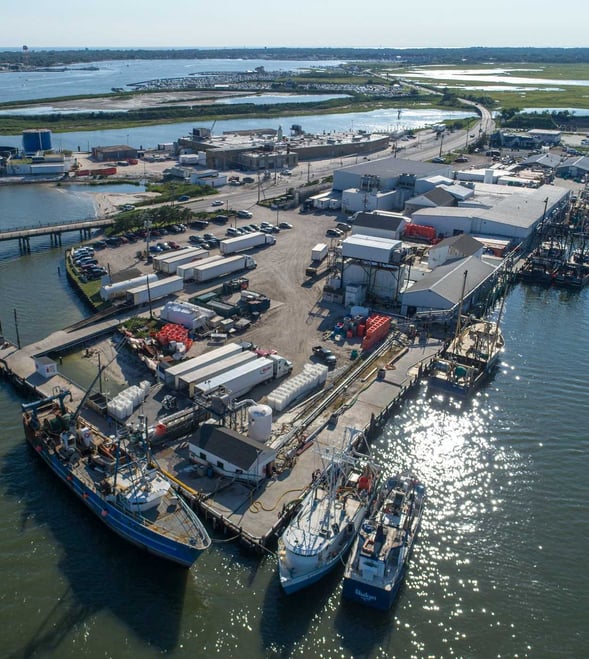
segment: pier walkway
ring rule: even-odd
[[[0,241],[18,240],[20,251],[24,253],[30,252],[30,239],[35,237],[50,236],[51,246],[57,246],[61,245],[61,234],[66,232],[79,231],[81,241],[87,240],[91,238],[92,231],[102,227],[110,226],[114,223],[114,219],[102,217],[89,220],[83,220],[65,223],[55,224],[41,224],[9,229],[0,230]]]
[[[313,471],[324,468],[317,447],[342,449],[346,427],[354,428],[369,436],[380,428],[392,410],[415,384],[426,367],[442,348],[442,342],[436,339],[428,339],[411,345],[400,351],[382,378],[375,372],[365,381],[360,380],[355,383],[356,392],[348,391],[344,402],[338,411],[336,424],[330,422],[331,413],[327,412],[306,429],[306,441],[293,449],[290,464],[285,470],[260,484],[256,489],[243,483],[220,478],[209,478],[188,461],[188,439],[156,453],[158,461],[168,474],[175,478],[187,495],[192,497],[199,510],[213,525],[223,527],[228,535],[238,537],[246,544],[256,548],[265,548],[286,524],[295,505],[311,484]],[[373,457],[378,463],[378,454]]]

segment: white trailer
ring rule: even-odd
[[[166,367],[165,363],[158,363],[158,367],[156,373],[159,378],[169,385],[178,388],[180,383],[178,377],[183,374],[198,367],[203,367],[217,360],[220,360],[232,355],[238,354],[242,351],[242,347],[236,343],[229,343],[221,347],[209,351],[200,355],[171,366]]]
[[[245,255],[237,255],[224,258],[219,261],[202,265],[197,265],[194,269],[194,280],[200,283],[204,282],[245,269],[251,269],[256,267],[256,262],[251,256]]]
[[[265,245],[273,245],[277,241],[273,235],[262,232],[254,232],[245,235],[227,239],[220,242],[219,247],[220,252],[225,255],[233,254],[242,251]]]
[[[152,283],[148,283],[128,290],[126,294],[128,302],[134,305],[141,305],[167,296],[179,292],[183,290],[184,283],[182,278],[175,276],[171,276]]]
[[[126,280],[110,284],[103,285],[100,290],[100,296],[102,300],[107,301],[120,297],[125,297],[128,290],[142,285],[143,284],[152,283],[158,280],[158,277],[154,272],[147,275],[143,275]]]
[[[192,261],[178,266],[176,272],[177,275],[182,277],[185,281],[189,281],[194,279],[194,268],[198,266],[204,265],[218,261],[224,258],[222,255],[214,255],[198,260]]]
[[[190,397],[193,397],[195,392],[195,385],[208,380],[253,361],[259,359],[258,355],[250,350],[247,350],[239,354],[231,356],[227,358],[189,372],[179,377],[181,389],[188,389]]]
[[[209,394],[221,387],[229,391],[232,399],[243,395],[256,386],[273,379],[279,378],[291,372],[293,363],[277,355],[270,355],[245,364],[239,367],[218,375],[211,379],[195,384],[194,389],[195,394]]]
[[[188,248],[170,253],[161,254],[154,256],[152,260],[154,271],[169,274],[174,274],[179,265],[207,257],[209,253],[205,250],[197,247],[188,247]]]
[[[322,262],[326,258],[328,254],[328,245],[324,243],[317,243],[313,248],[311,254],[311,258],[312,262],[318,264]]]

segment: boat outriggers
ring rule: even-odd
[[[334,568],[349,549],[373,498],[378,477],[379,469],[366,458],[331,449],[322,453],[327,463],[325,469],[316,475],[309,491],[304,498],[299,511],[290,523],[279,540],[278,553],[279,580],[286,593],[293,593],[316,582]]]
[[[385,610],[390,608],[394,601],[404,577],[420,525],[425,495],[425,487],[416,479],[409,475],[398,475],[385,480],[380,487],[370,515],[363,523],[351,551],[345,567],[342,596],[370,607]]]
[[[120,427],[114,439],[107,437],[78,417],[77,410],[73,413],[68,411],[64,401],[72,394],[67,390],[61,390],[53,396],[31,403],[23,404],[23,421],[26,439],[38,455],[71,491],[108,527],[124,539],[153,554],[189,568],[201,552],[210,546],[211,540],[201,522],[185,501],[174,492],[170,483],[157,468],[147,447],[143,429]]]

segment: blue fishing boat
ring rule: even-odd
[[[345,598],[353,600],[370,607],[385,610],[392,606],[404,577],[420,525],[425,495],[425,488],[421,483],[409,475],[398,475],[384,481],[380,487],[370,514],[363,523],[355,540],[345,567],[342,593]]]
[[[72,413],[67,409],[65,402],[71,392],[61,389],[56,395],[31,403],[23,404],[23,421],[26,439],[38,455],[60,479],[105,525],[124,539],[153,554],[189,568],[202,551],[210,546],[211,540],[202,523],[182,498],[175,493],[170,482],[157,468],[153,461],[145,441],[143,430],[121,427],[113,438],[107,437],[78,416],[78,410]]]

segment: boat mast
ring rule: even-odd
[[[459,305],[455,333],[455,341],[458,337],[460,332],[461,326],[461,318],[464,299],[465,293],[468,270],[464,270],[464,276],[462,288]]]

